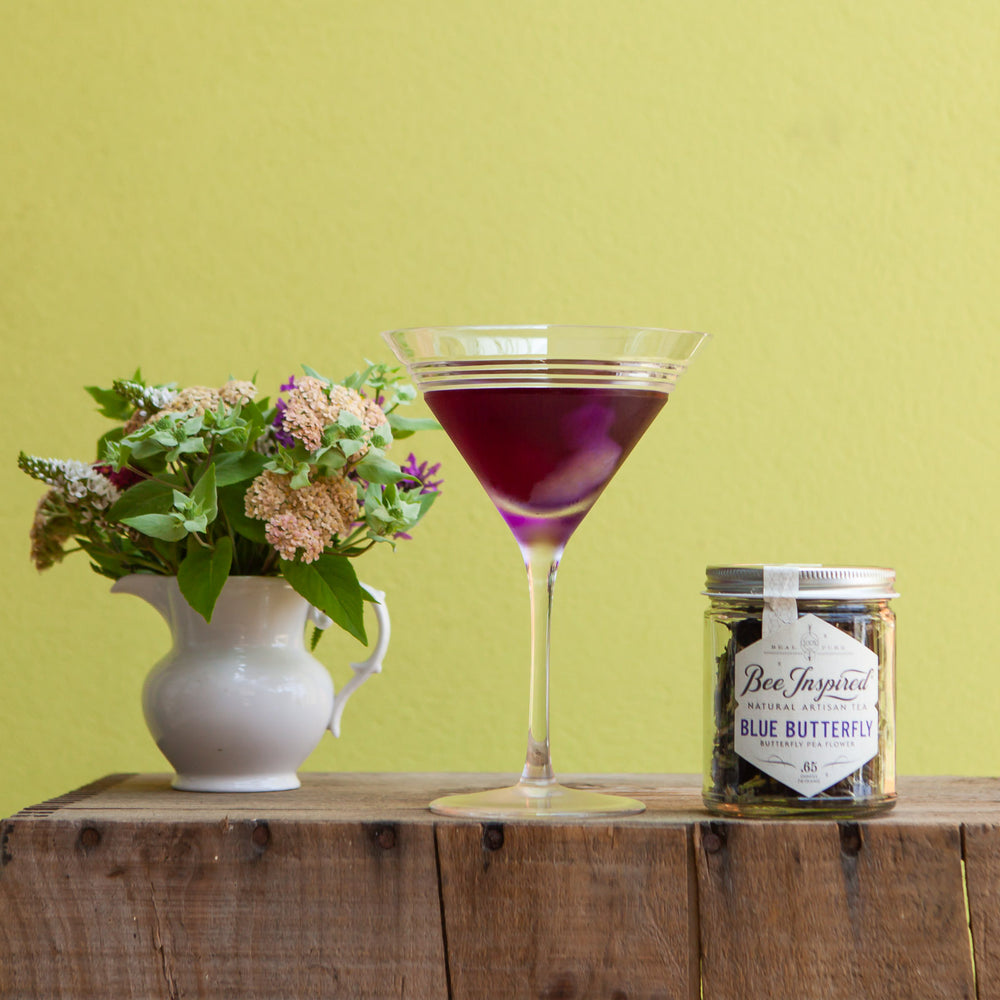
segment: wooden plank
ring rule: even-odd
[[[979,1000],[1000,1000],[1000,829],[996,824],[974,823],[963,826],[963,841],[970,924],[974,950],[978,993]]]
[[[119,775],[22,811],[0,828],[0,999],[33,997],[418,997],[697,997],[700,948],[706,1000],[957,998],[975,996],[962,878],[963,846],[980,1000],[1000,1000],[1000,778],[903,777],[896,810],[855,826],[827,821],[711,821],[700,802],[700,780],[694,775],[564,776],[568,783],[624,793],[646,801],[646,813],[609,822],[507,824],[502,845],[486,846],[481,824],[434,817],[426,803],[439,794],[502,785],[505,774],[306,774],[298,791],[252,795],[185,793],[169,789],[169,775]]]
[[[472,774],[378,773],[326,773],[302,775],[301,789],[264,793],[212,793],[176,791],[170,787],[170,774],[147,774],[112,776],[88,786],[92,793],[81,796],[81,790],[18,813],[19,818],[39,811],[55,823],[81,812],[119,815],[130,811],[145,818],[167,821],[185,816],[209,822],[224,818],[254,818],[263,815],[282,818],[355,821],[385,820],[432,824],[439,819],[428,810],[428,803],[438,795],[510,785],[516,777],[508,774]],[[649,804],[648,813],[629,819],[639,825],[658,825],[668,816],[670,822],[703,818],[699,781],[693,776],[659,775],[569,776],[565,780],[573,785],[637,795]]]
[[[182,817],[213,822],[225,818],[251,819],[262,815],[273,818],[357,821],[389,820],[433,825],[438,819],[426,808],[430,800],[442,794],[495,787],[512,782],[511,774],[409,773],[304,773],[302,789],[264,794],[179,792],[170,788],[169,774],[114,775],[65,796],[22,811],[20,817],[43,813],[53,823],[78,816],[80,812],[117,815],[134,809],[145,818],[169,821]],[[997,822],[1000,818],[1000,778],[905,776],[899,779],[900,799],[895,808],[876,820],[879,825],[970,822]],[[709,816],[701,803],[700,780],[696,775],[628,774],[613,776],[563,775],[565,783],[636,796],[647,804],[646,813],[627,818],[628,825],[657,827],[665,822],[697,824]]]
[[[97,998],[247,998],[251,1000],[288,1000],[299,997],[392,998],[446,998],[447,989],[432,827],[419,825],[234,821],[211,824],[183,821],[174,824],[80,820],[72,823],[16,822],[6,824],[0,884],[4,913],[0,925],[0,997],[93,1000]]]
[[[912,826],[875,820],[859,824],[826,822],[704,822],[695,829],[695,854],[698,870],[704,1000],[800,1000],[804,997],[843,1000],[911,998],[950,1000],[976,997],[965,910],[960,831],[956,823]]]
[[[449,821],[438,824],[437,841],[451,988],[454,1000],[538,998],[549,1000],[596,997],[692,1000],[699,995],[696,908],[688,832],[684,826],[662,826],[656,830],[624,824],[475,824]]]

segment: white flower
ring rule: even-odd
[[[148,387],[144,397],[154,412],[162,409],[172,402],[179,393],[167,387]]]
[[[89,491],[89,481],[92,475],[92,470],[90,466],[76,460],[63,460],[59,463],[61,475],[64,481],[64,489],[67,495],[80,499],[84,498]]]
[[[97,509],[103,510],[109,507],[119,499],[121,492],[118,488],[99,472],[94,471],[87,482],[91,504]]]
[[[68,502],[87,501],[94,509],[103,510],[112,505],[120,497],[120,490],[94,467],[76,460],[50,460],[48,464],[49,474],[46,478],[50,485],[60,488]]]

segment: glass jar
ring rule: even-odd
[[[895,799],[895,616],[888,603],[894,596],[895,573],[891,568],[735,565],[707,567],[706,593],[711,602],[705,618],[706,765],[703,798],[710,811],[735,817],[819,814],[830,817],[855,817],[891,808]]]

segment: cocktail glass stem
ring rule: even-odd
[[[530,627],[531,649],[527,753],[520,783],[535,786],[546,786],[556,782],[551,760],[549,717],[550,640],[553,590],[563,548],[536,542],[521,547],[527,572],[531,611]]]

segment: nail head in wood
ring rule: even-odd
[[[724,828],[721,824],[712,823],[701,825],[701,841],[704,851],[709,854],[713,854],[717,853],[724,848],[726,840],[726,833]]]
[[[863,845],[863,841],[861,829],[857,823],[845,822],[839,824],[840,831],[841,849],[844,854],[850,856],[856,856],[860,851]]]
[[[491,851],[496,851],[502,849],[504,842],[504,829],[502,824],[485,824],[483,830],[483,845],[486,850]]]
[[[82,829],[79,836],[79,841],[82,847],[89,850],[95,848],[100,844],[101,838],[100,831],[94,827],[87,826]]]
[[[396,832],[393,826],[380,826],[375,829],[373,836],[375,843],[384,850],[389,850],[395,847],[396,841]]]

